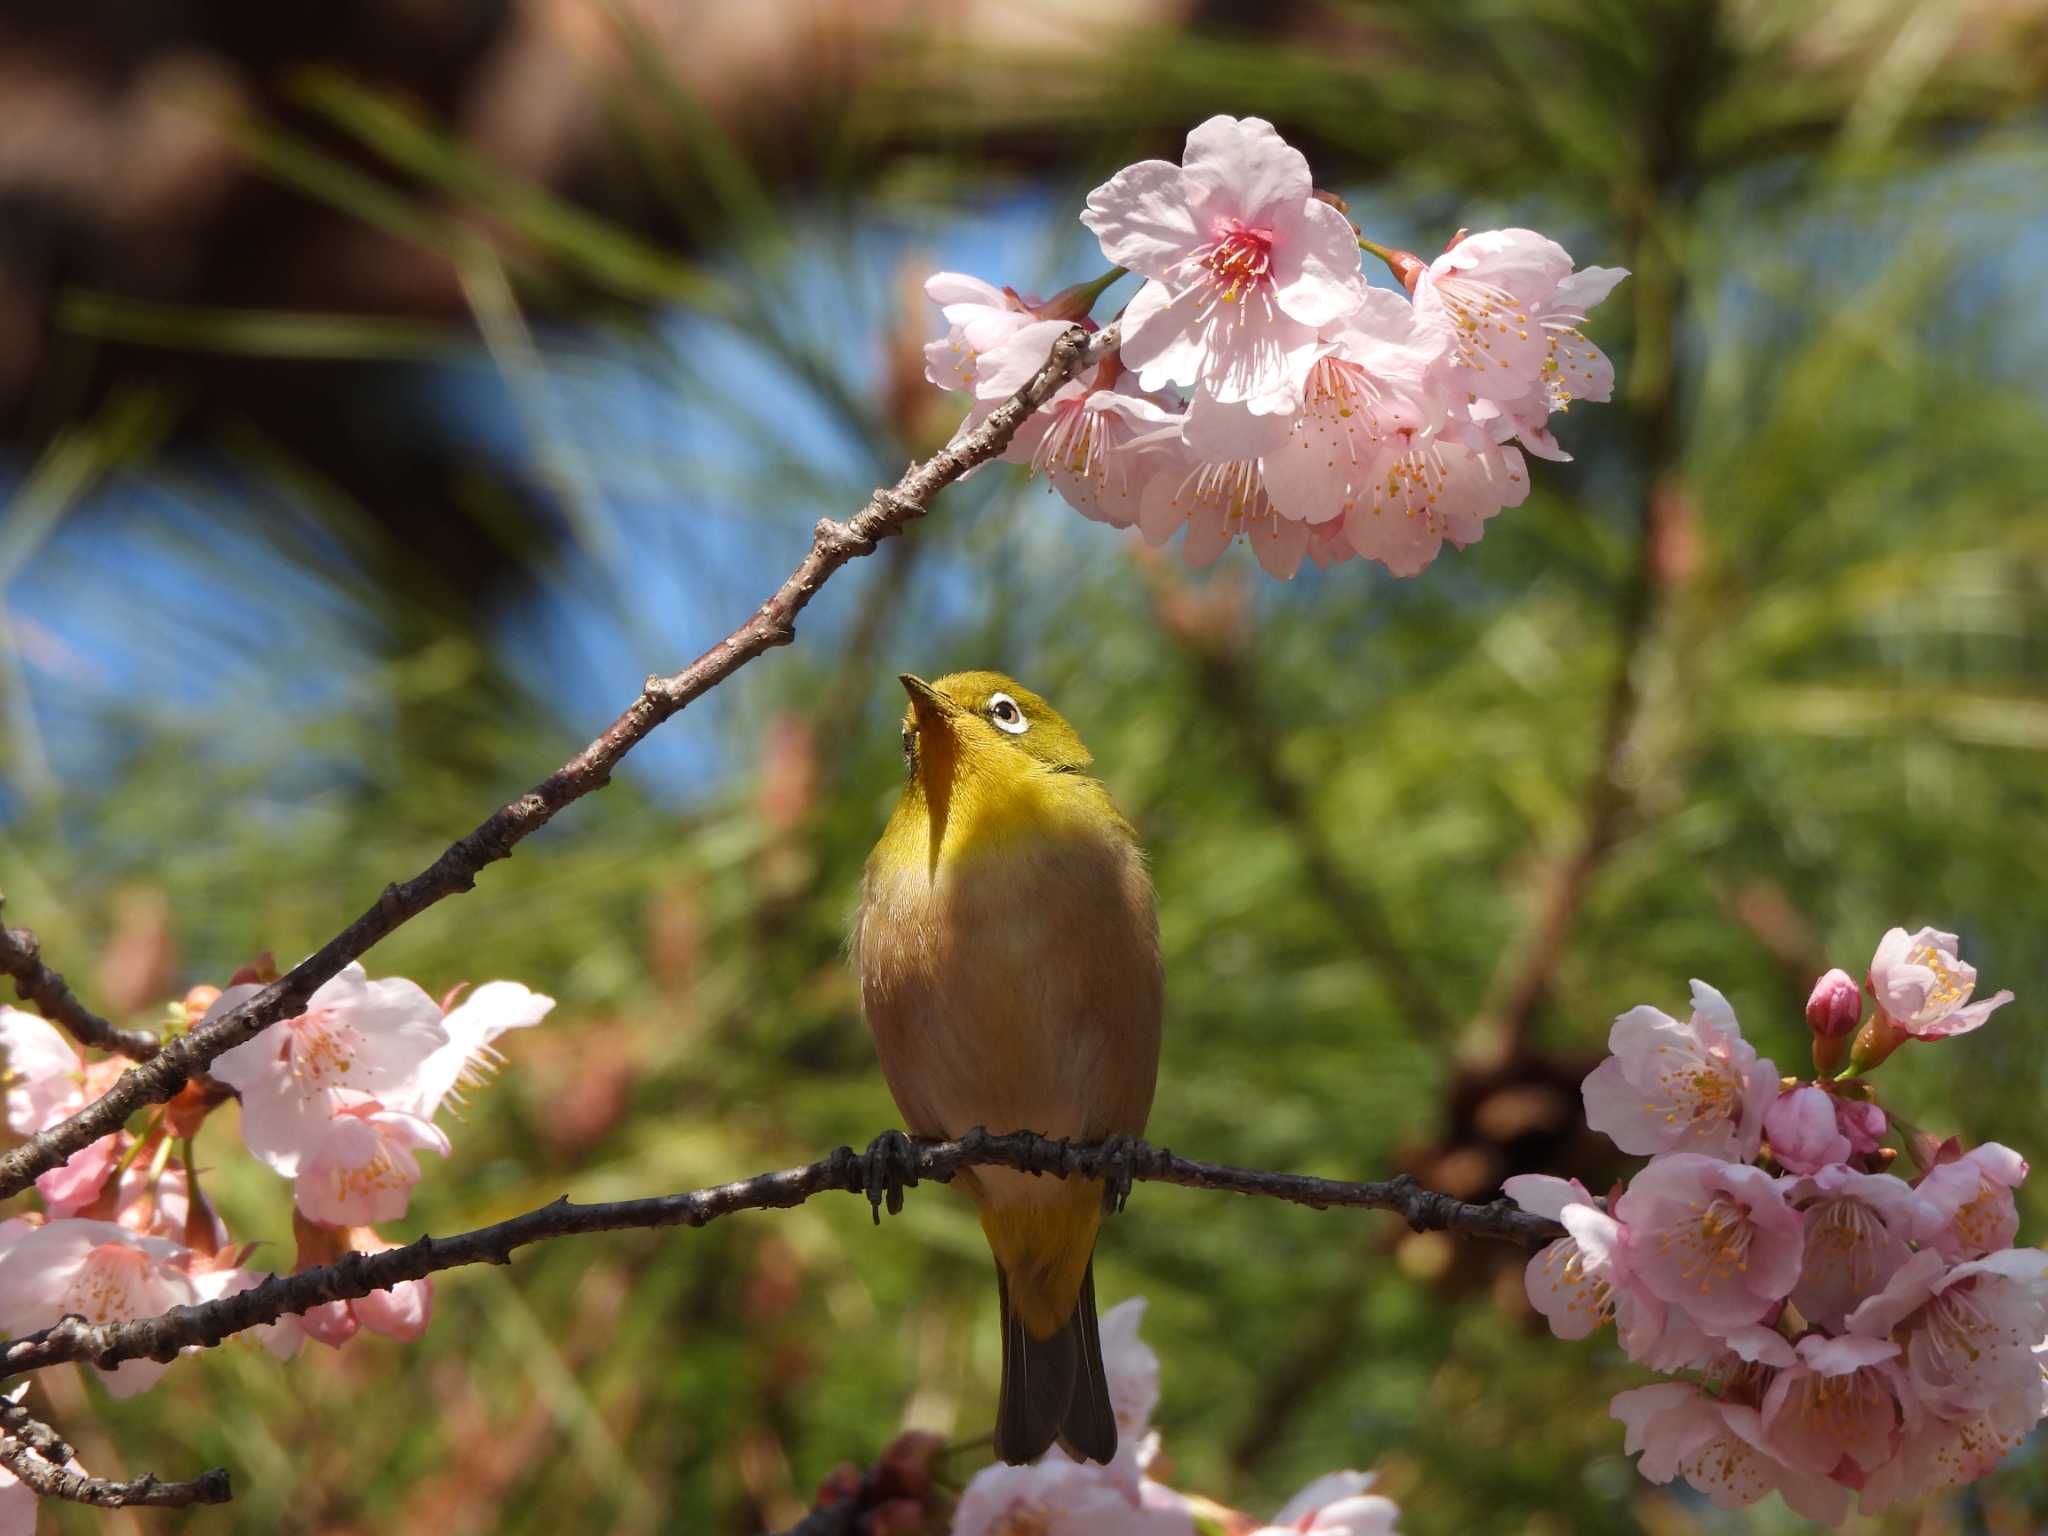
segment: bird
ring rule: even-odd
[[[867,863],[852,944],[866,1017],[889,1090],[912,1135],[954,1139],[975,1128],[1114,1143],[1143,1134],[1158,1075],[1164,984],[1154,893],[1143,850],[1103,784],[1088,773],[1093,757],[1073,728],[1042,697],[997,671],[964,671],[929,682],[908,673],[898,679],[910,697],[902,731],[907,783]],[[1029,1463],[1057,1442],[1080,1461],[1111,1462],[1118,1439],[1098,1330],[1091,1261],[1105,1205],[1103,1180],[1054,1179],[987,1165],[962,1171],[952,1183],[974,1202],[997,1267],[1003,1367],[993,1449],[1005,1463]]]

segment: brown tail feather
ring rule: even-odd
[[[1103,1365],[1092,1281],[1092,1262],[1085,1274],[1074,1317],[1047,1339],[1034,1338],[1010,1306],[1007,1279],[998,1265],[999,1293],[1003,1334],[1002,1381],[994,1443],[997,1456],[1011,1465],[1036,1461],[1056,1440],[1077,1459],[1109,1463],[1117,1449],[1117,1430]]]

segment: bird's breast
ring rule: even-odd
[[[997,840],[966,856],[935,860],[878,855],[870,864],[856,939],[864,1005],[889,1085],[912,1131],[955,1136],[975,1125],[1080,1138],[1142,1132],[1156,1078],[1162,991],[1153,897],[1140,852],[1118,825]]]

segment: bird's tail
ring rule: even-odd
[[[994,1442],[997,1457],[1013,1465],[1035,1461],[1056,1441],[1078,1460],[1108,1463],[1114,1458],[1119,1438],[1109,1394],[1098,1328],[1091,1260],[1083,1275],[1075,1311],[1049,1338],[1035,1337],[1011,1303],[1008,1278],[997,1263],[1003,1344],[1002,1379]]]

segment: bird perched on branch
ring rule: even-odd
[[[865,1011],[891,1092],[912,1134],[953,1138],[977,1126],[1093,1142],[1141,1135],[1155,1091],[1163,986],[1152,888],[1134,832],[1087,769],[1093,758],[1070,725],[1041,698],[1000,673],[958,672],[932,683],[902,675],[910,700],[902,734],[909,781],[867,865],[854,942]],[[994,1446],[1003,1461],[1022,1464],[1058,1442],[1078,1458],[1109,1462],[1118,1443],[1098,1336],[1091,1260],[1105,1203],[1102,1180],[1061,1180],[984,1166],[953,1181],[975,1203],[997,1265],[1003,1334],[1002,1383]]]

